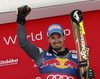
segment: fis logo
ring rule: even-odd
[[[54,58],[53,59],[45,61],[45,59],[43,59],[42,63],[44,64],[40,67],[43,68],[49,65],[50,66],[54,66],[61,69],[70,68],[76,68],[77,70],[78,66],[78,65],[72,61],[67,59],[66,57],[66,59]]]

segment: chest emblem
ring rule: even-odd
[[[70,68],[76,68],[77,70],[78,66],[75,62],[74,62],[66,58],[67,59],[56,58],[52,58],[54,59],[47,60],[43,59],[42,63],[43,65],[39,68],[43,68],[47,66],[52,66],[50,67],[54,66],[61,69]]]

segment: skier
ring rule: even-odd
[[[28,41],[25,29],[25,24],[26,22],[25,17],[30,13],[31,9],[31,8],[26,5],[24,6],[22,6],[17,9],[18,13],[17,15],[18,31],[18,39],[19,45],[27,54],[29,56],[35,61],[39,69],[41,76],[42,74],[41,78],[43,79],[47,79],[51,78],[56,79],[58,75],[60,78],[61,79],[65,78],[68,79],[81,79],[80,74],[79,68],[78,65],[78,59],[77,54],[69,52],[68,48],[64,48],[64,46],[65,36],[63,30],[61,26],[57,24],[52,24],[54,25],[49,26],[48,31],[48,40],[50,44],[48,51],[46,51],[42,49],[35,46],[35,45]],[[94,72],[93,70],[89,68],[89,78],[93,78],[92,79],[95,77]],[[86,77],[86,72],[84,72],[83,76]]]

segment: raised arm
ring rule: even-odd
[[[43,50],[35,46],[35,45],[28,41],[26,32],[25,27],[25,20],[26,22],[25,17],[28,13],[29,15],[29,13],[31,9],[26,5],[18,8],[18,13],[17,18],[18,28],[17,33],[18,31],[17,35],[18,33],[18,39],[19,45],[28,55],[29,56],[35,61],[38,67],[40,66],[42,59],[42,58],[44,54],[45,50]]]

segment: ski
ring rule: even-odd
[[[72,24],[73,31],[75,42],[77,53],[78,54],[79,66],[81,74],[81,79],[84,79],[82,75],[84,72],[85,71],[87,71],[86,78],[87,79],[88,79],[88,75],[89,61],[89,53],[87,45],[86,37],[85,34],[86,34],[84,29],[83,22],[83,15],[81,10],[75,9],[77,10],[73,10],[70,14],[70,16]]]

